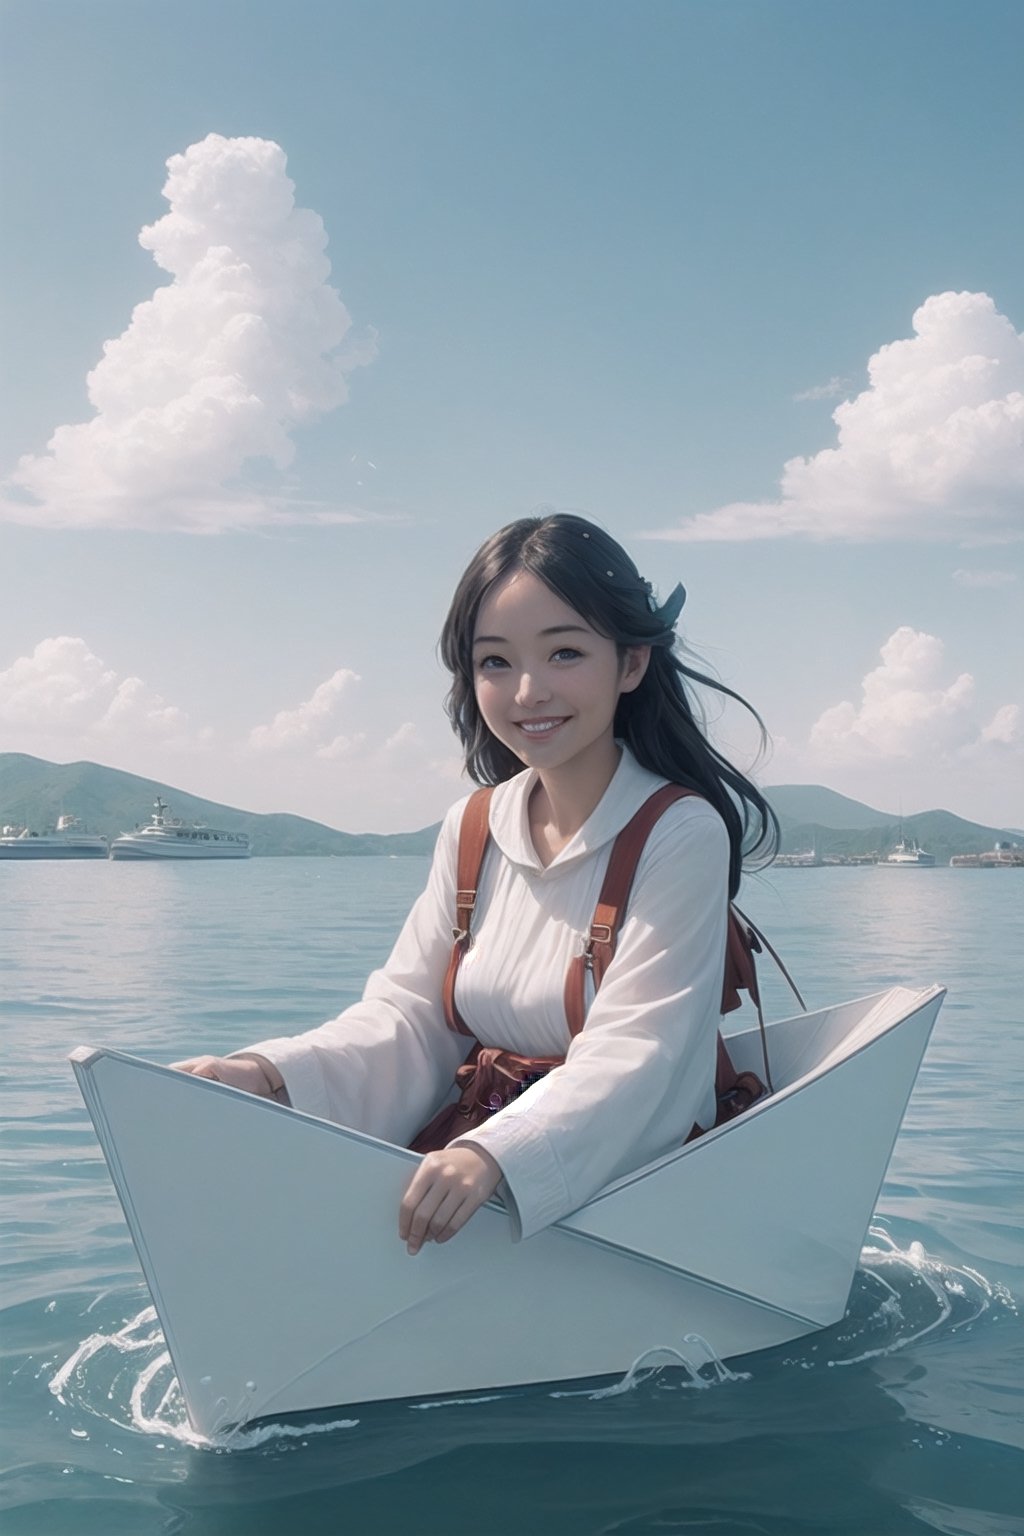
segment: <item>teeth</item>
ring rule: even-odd
[[[552,730],[562,723],[561,721],[549,721],[551,722],[534,723],[520,722],[521,728],[529,734],[541,734],[546,733]]]

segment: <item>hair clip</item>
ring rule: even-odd
[[[680,582],[666,600],[656,611],[665,628],[669,630],[674,628],[685,603],[687,593],[684,587]]]
[[[645,593],[648,608],[651,614],[659,620],[664,630],[670,630],[674,628],[685,602],[686,596],[685,588],[681,584],[677,585],[664,604],[658,605],[651,582],[642,578],[638,578],[641,586]]]

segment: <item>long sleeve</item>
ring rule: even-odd
[[[296,1036],[270,1039],[246,1048],[267,1058],[281,1072],[293,1107],[405,1146],[444,1101],[472,1041],[447,1029],[443,1014],[442,983],[451,950],[457,839],[464,801],[450,809],[440,833],[426,889],[414,905],[384,966],[370,975],[362,999],[325,1024]]]
[[[519,1235],[525,1238],[581,1206],[608,1183],[683,1142],[694,1124],[713,1122],[716,1035],[719,1023],[728,903],[728,838],[722,821],[709,807],[692,803],[669,810],[654,831],[642,856],[616,954],[590,1007],[584,1029],[571,1044],[564,1063],[484,1125],[458,1140],[485,1148],[502,1168],[504,1193]]]

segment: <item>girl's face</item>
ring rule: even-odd
[[[570,765],[614,770],[616,758],[612,726],[620,694],[636,689],[643,677],[650,655],[648,646],[629,650],[621,663],[615,642],[597,632],[542,581],[528,572],[516,571],[499,583],[480,606],[472,648],[476,701],[488,729],[526,765],[548,772]]]

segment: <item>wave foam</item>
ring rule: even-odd
[[[112,1331],[98,1331],[88,1336],[49,1380],[49,1389],[62,1404],[152,1437],[172,1440],[192,1448],[215,1451],[252,1449],[273,1440],[305,1439],[310,1436],[355,1427],[359,1420],[348,1418],[298,1425],[275,1422],[227,1430],[213,1437],[201,1436],[190,1425],[185,1404],[153,1306],[149,1306]]]
[[[848,1367],[896,1353],[928,1337],[946,1337],[988,1314],[1017,1313],[1011,1293],[969,1266],[955,1266],[929,1255],[918,1240],[901,1249],[882,1224],[870,1228],[844,1320],[836,1327],[803,1337],[781,1363],[807,1370]],[[193,1430],[153,1306],[147,1306],[118,1326],[98,1329],[83,1340],[49,1380],[49,1389],[60,1402],[79,1412],[155,1437],[203,1450],[248,1450],[271,1442],[300,1439],[355,1427],[360,1420],[348,1417],[300,1424],[273,1421],[228,1429],[209,1438]],[[632,1392],[667,1370],[672,1374],[658,1385],[671,1390],[701,1391],[749,1380],[754,1372],[729,1369],[708,1340],[689,1332],[679,1342],[657,1345],[641,1353],[619,1380],[605,1387],[566,1388],[547,1394],[553,1398],[580,1398],[596,1401]],[[422,1409],[503,1400],[510,1394],[501,1391],[468,1399],[429,1399],[410,1406]],[[112,1294],[105,1291],[84,1310],[91,1315]]]

